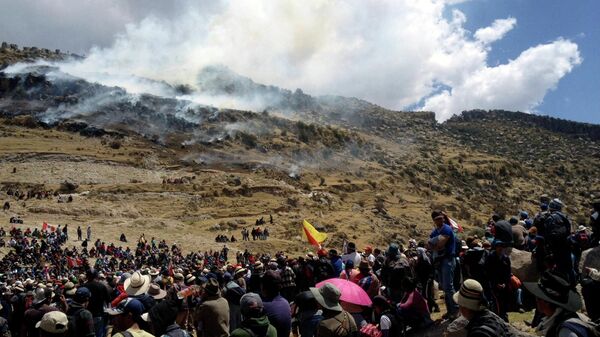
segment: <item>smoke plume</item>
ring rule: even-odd
[[[577,45],[569,40],[559,39],[531,47],[506,64],[488,65],[488,55],[494,42],[500,40],[518,24],[518,18],[501,18],[473,33],[464,28],[467,17],[452,6],[457,0],[359,0],[337,1],[322,0],[306,1],[285,0],[225,1],[182,1],[173,6],[177,8],[163,15],[160,10],[145,11],[148,16],[130,15],[130,21],[109,46],[92,48],[83,61],[64,64],[61,69],[69,74],[111,86],[121,86],[131,93],[147,93],[174,96],[161,81],[174,85],[185,85],[199,89],[198,74],[208,66],[222,65],[257,82],[291,89],[300,88],[313,95],[330,94],[357,97],[393,109],[428,109],[436,111],[437,120],[444,120],[467,108],[500,108],[531,111],[542,102],[545,94],[550,90],[581,61]],[[237,100],[234,95],[214,96],[197,91],[185,98],[194,102],[222,107],[259,109],[269,102],[261,98]],[[560,69],[547,75],[553,64],[561,64]],[[512,97],[513,88],[519,88],[518,97]],[[527,73],[525,77],[509,76],[520,72]],[[507,79],[496,83],[495,78]]]

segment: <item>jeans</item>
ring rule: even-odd
[[[452,314],[456,314],[458,311],[458,305],[453,301],[453,296],[455,292],[453,282],[454,284],[454,273],[456,265],[456,260],[452,257],[446,257],[441,260],[437,271],[438,275],[438,280],[442,289],[444,293],[444,299],[447,309],[447,313]]]

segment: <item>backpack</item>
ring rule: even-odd
[[[583,318],[571,318],[562,323],[558,331],[562,328],[566,328],[575,333],[579,337],[600,337],[600,324],[597,322],[581,319]]]
[[[159,337],[191,337],[191,336],[187,331],[182,329],[179,329],[174,332],[169,332],[162,335]]]
[[[427,253],[424,249],[417,249],[416,253],[417,259],[416,264],[414,268],[415,276],[420,279],[428,278],[432,274],[434,269],[430,258]]]
[[[546,241],[551,247],[556,248],[564,247],[571,232],[571,225],[568,219],[562,213],[558,212],[552,214],[546,219],[545,226],[545,237]]]
[[[367,275],[369,276],[364,277],[358,281],[358,285],[366,292],[368,292],[371,286],[373,279],[372,275]]]
[[[226,291],[224,295],[224,298],[229,302],[235,304],[239,304],[240,302],[241,297],[246,293],[244,289],[238,286],[230,287],[226,287]]]
[[[407,259],[400,257],[396,260],[388,261],[390,262],[388,266],[389,270],[389,275],[388,286],[392,285],[399,286],[404,278],[413,278],[413,272]]]
[[[68,336],[76,336],[78,332],[77,328],[78,322],[81,318],[81,313],[84,309],[85,308],[80,308],[71,315],[67,315],[68,321],[68,327],[67,332],[68,330]]]
[[[343,313],[344,317],[343,321],[337,321],[340,323],[336,328],[334,332],[335,337],[336,336],[345,337],[357,337],[359,333],[359,332],[354,326],[353,328],[349,321],[349,315],[351,319],[351,317],[348,313],[344,311]]]

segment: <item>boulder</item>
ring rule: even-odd
[[[532,254],[529,252],[516,249],[512,249],[510,257],[511,261],[512,273],[516,276],[523,282],[537,282],[539,279],[539,274],[535,265],[535,263],[532,259]]]
[[[581,257],[580,264],[580,270],[582,270],[586,267],[594,268],[600,270],[600,246],[597,247],[588,249],[583,252]]]
[[[407,331],[406,334],[407,337],[439,337],[443,336],[452,337],[464,337],[467,335],[465,327],[469,322],[460,315],[456,320],[452,321],[447,320],[435,323],[431,326],[421,329],[412,329]]]

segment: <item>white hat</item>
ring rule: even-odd
[[[462,283],[460,290],[453,295],[453,299],[455,303],[462,307],[475,311],[480,311],[486,307],[483,304],[483,289],[480,283],[473,279],[467,279]]]
[[[36,327],[46,332],[54,334],[60,334],[66,332],[68,328],[68,319],[65,313],[58,311],[52,311],[45,314],[40,321],[36,323]]]
[[[137,296],[143,294],[147,292],[150,286],[151,281],[149,275],[142,275],[139,271],[135,271],[130,278],[126,279],[124,283],[124,287],[126,292],[129,296]]]

